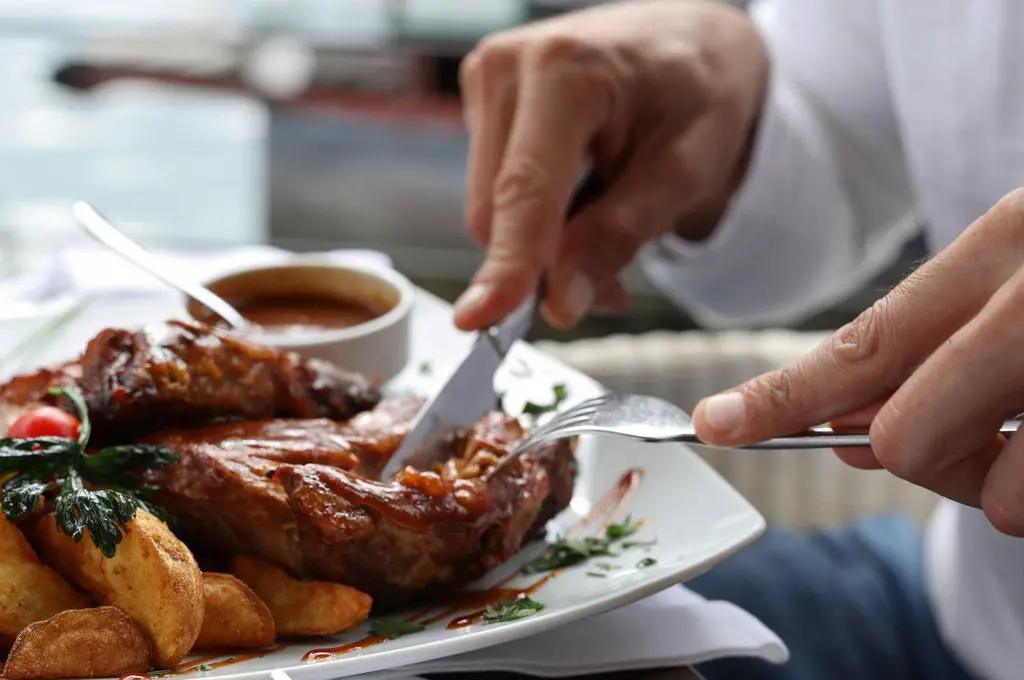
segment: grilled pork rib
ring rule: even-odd
[[[56,384],[76,383],[88,402],[97,440],[125,441],[134,435],[168,427],[185,427],[223,420],[246,420],[278,417],[347,419],[378,404],[381,395],[365,378],[322,361],[301,359],[298,355],[246,342],[225,332],[196,322],[173,321],[148,326],[141,330],[106,329],[90,341],[78,361],[64,367],[14,379],[0,389],[0,428],[26,407],[48,402],[47,389]]]
[[[181,455],[173,465],[149,476],[160,488],[155,500],[179,520],[174,526],[195,550],[218,551],[222,555],[253,554],[274,561],[297,576],[340,581],[372,595],[377,612],[436,595],[471,582],[518,551],[525,539],[568,505],[575,478],[570,444],[559,442],[523,456],[490,477],[486,473],[525,435],[517,419],[495,412],[447,443],[449,459],[435,471],[404,470],[394,481],[379,482],[380,470],[399,447],[423,403],[418,397],[383,401],[365,379],[332,366],[250,344],[200,324],[171,322],[136,331],[106,330],[95,336],[77,362],[13,380],[0,388],[0,435],[25,408],[51,401],[47,391],[54,385],[74,384],[84,393],[96,431],[93,442],[143,441],[167,446]]]
[[[282,420],[209,426],[198,430],[160,433],[145,440],[178,450],[182,459],[151,479],[162,488],[156,500],[182,521],[203,545],[229,554],[252,553],[274,561],[297,575],[346,583],[373,596],[377,612],[467,585],[518,551],[525,539],[568,505],[574,480],[572,452],[565,442],[526,455],[486,481],[483,474],[525,434],[516,419],[497,413],[488,415],[464,435],[450,440],[451,459],[434,472],[405,471],[394,481],[383,483],[375,479],[388,457],[396,451],[421,403],[417,400],[383,401],[376,409],[343,424],[320,420]]]

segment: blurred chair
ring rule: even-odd
[[[609,390],[656,395],[691,411],[700,398],[797,359],[826,336],[820,333],[781,331],[710,333],[688,332],[655,332],[632,336],[616,336],[563,343],[541,342],[537,346],[603,383]],[[829,450],[743,451],[693,447],[766,517],[770,523],[802,528],[834,525],[864,514],[901,510],[923,524],[936,503],[936,495],[902,481],[885,471],[859,471],[842,464]]]

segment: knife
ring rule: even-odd
[[[417,416],[409,434],[381,471],[380,479],[389,480],[408,465],[420,470],[428,469],[441,457],[443,441],[455,431],[467,429],[496,407],[499,397],[494,386],[494,376],[514,343],[525,337],[533,324],[539,303],[543,300],[544,283],[543,278],[538,290],[499,324],[479,333],[465,358],[457,365],[439,391]],[[604,185],[596,174],[591,173],[580,183],[567,212],[567,221],[603,192]]]

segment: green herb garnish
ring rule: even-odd
[[[422,375],[428,375],[431,373],[432,369],[431,363],[427,361],[423,361],[419,366],[419,373]]]
[[[208,672],[213,670],[214,669],[206,664],[200,664],[197,669],[200,672]]]
[[[622,544],[623,549],[630,549],[640,547],[644,548],[648,548],[656,544],[656,538],[648,541],[627,541]]]
[[[594,566],[598,569],[605,571],[610,571],[618,569],[618,566],[605,562],[597,562]]]
[[[538,416],[550,412],[556,411],[568,395],[567,388],[565,384],[560,383],[553,386],[553,398],[551,402],[547,404],[541,404],[531,401],[526,402],[523,407],[522,412],[525,415]]]
[[[639,527],[638,523],[633,522],[631,516],[627,516],[622,522],[610,524],[605,530],[606,536],[609,540],[619,540],[635,533]]]
[[[618,555],[612,551],[611,543],[607,538],[593,537],[588,537],[581,539],[573,539],[561,538],[551,545],[545,553],[523,567],[522,571],[527,574],[550,571],[558,568],[570,566],[581,563],[592,557]]]
[[[639,525],[628,515],[622,522],[610,524],[605,530],[605,536],[577,539],[559,538],[540,556],[522,567],[522,573],[531,574],[576,565],[594,557],[611,556],[619,556],[615,550],[616,544],[624,538],[632,535],[639,529]],[[633,541],[620,544],[623,549],[646,545],[644,542]],[[602,569],[615,568],[611,565],[597,566]]]
[[[587,576],[599,578],[607,578],[607,574],[603,572],[597,571],[587,571],[586,574]]]
[[[646,557],[641,560],[636,564],[637,568],[646,568],[652,566],[657,563],[656,559],[650,557]]]
[[[105,557],[113,557],[122,538],[124,528],[140,507],[159,515],[159,510],[137,497],[153,490],[141,477],[141,472],[165,468],[179,458],[176,453],[163,447],[137,444],[111,447],[88,453],[87,448],[91,432],[88,409],[82,396],[75,388],[51,389],[51,395],[67,397],[75,407],[80,423],[79,440],[49,437],[29,439],[0,439],[0,476],[14,474],[2,487],[2,508],[8,520],[13,522],[37,510],[46,499],[52,497],[55,520],[63,532],[79,543],[87,529],[92,541]]]
[[[529,597],[518,597],[518,598],[502,601],[495,605],[490,605],[484,610],[483,619],[484,623],[491,623],[508,622],[530,617],[545,609],[543,604]]]
[[[397,619],[376,619],[371,625],[370,631],[372,635],[382,637],[393,640],[406,635],[423,631],[425,626],[418,623]]]

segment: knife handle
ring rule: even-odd
[[[604,194],[606,185],[602,178],[595,171],[588,171],[578,184],[574,194],[570,202],[566,215],[566,222],[575,217],[582,209]]]

